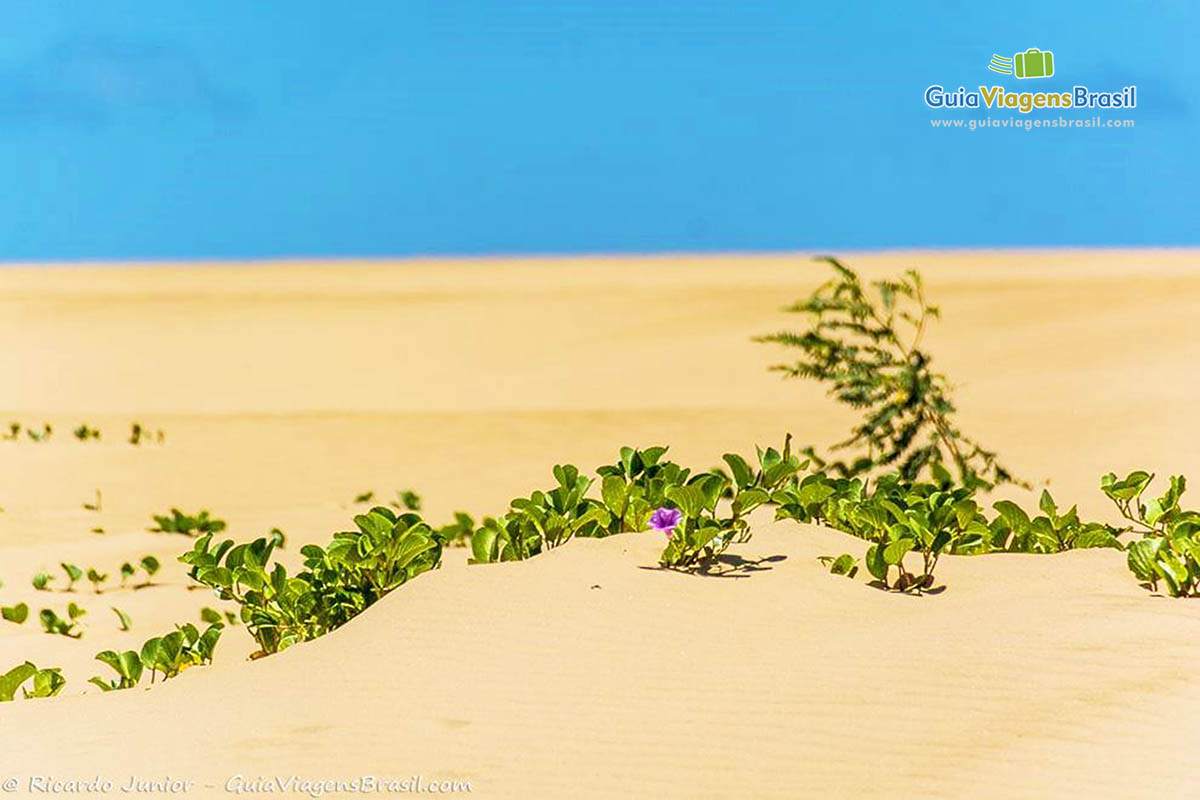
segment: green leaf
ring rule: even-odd
[[[693,484],[685,486],[672,486],[667,488],[665,492],[666,498],[675,504],[685,516],[694,519],[698,517],[703,509],[705,497],[702,491]]]
[[[739,455],[731,453],[723,454],[723,460],[729,465],[736,486],[742,488],[750,486],[754,481],[754,471],[745,460]]]
[[[886,584],[887,580],[889,565],[883,554],[883,549],[878,545],[872,545],[866,553],[865,560],[868,570],[872,576]]]
[[[0,615],[4,620],[18,624],[23,624],[28,617],[29,609],[26,603],[22,602],[12,606],[0,607]]]
[[[608,475],[603,478],[601,486],[601,495],[604,503],[614,516],[621,516],[625,511],[627,491],[627,485],[624,479],[617,475]]]

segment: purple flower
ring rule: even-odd
[[[652,529],[663,532],[671,536],[675,527],[680,523],[682,516],[680,510],[665,507],[661,507],[654,511],[649,520],[649,523]]]

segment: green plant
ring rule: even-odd
[[[21,424],[17,422],[10,422],[8,433],[3,437],[7,440],[12,441],[18,439],[22,428]]]
[[[126,562],[121,565],[119,572],[120,572],[120,584],[123,589],[129,579],[134,575],[136,571],[134,566],[130,562]]]
[[[131,425],[131,432],[128,440],[131,445],[140,445],[144,439],[148,438],[149,434],[147,430],[138,422],[133,422]]]
[[[151,585],[153,577],[160,569],[160,563],[157,558],[151,555],[146,555],[139,561],[139,565],[146,574],[146,578],[144,582],[134,588],[143,588]]]
[[[858,560],[849,554],[843,554],[835,558],[831,556],[819,556],[818,560],[829,569],[830,573],[836,575],[842,575],[852,578],[857,574],[858,568]]]
[[[86,611],[73,602],[68,605],[67,619],[60,618],[52,609],[42,609],[39,613],[39,618],[43,628],[46,633],[66,636],[70,638],[80,638],[82,634],[77,623],[80,618],[85,615]]]
[[[59,668],[40,669],[31,662],[27,661],[0,676],[0,702],[12,701],[16,696],[17,691],[21,690],[25,699],[56,696],[66,684]],[[32,690],[22,688],[31,678],[33,679]]]
[[[1127,565],[1138,579],[1156,591],[1160,580],[1166,585],[1167,592],[1174,597],[1200,596],[1200,512],[1182,509],[1179,502],[1186,489],[1186,479],[1182,476],[1171,476],[1166,492],[1160,497],[1146,502],[1141,498],[1155,476],[1144,471],[1134,471],[1121,480],[1111,472],[1101,478],[1101,489],[1131,525],[1128,529],[1142,536],[1127,547]]]
[[[30,428],[26,428],[26,432],[29,439],[36,442],[44,442],[50,439],[53,432],[52,425],[45,423],[40,431],[36,431]]]
[[[1120,550],[1124,549],[1117,537],[1120,531],[1103,524],[1081,522],[1075,506],[1060,515],[1056,504],[1049,492],[1044,490],[1041,495],[1039,505],[1043,515],[1032,518],[1016,503],[1009,501],[998,501],[992,506],[999,514],[989,525],[991,532],[990,540],[987,544],[987,551],[1000,550],[1035,553],[1050,553],[1076,549],[1106,547]]]
[[[451,546],[458,547],[468,545],[476,527],[473,517],[465,512],[457,511],[454,514],[454,522],[442,526],[435,530],[434,536],[441,541],[444,547]]]
[[[110,650],[97,653],[94,659],[111,667],[117,674],[117,680],[107,681],[98,676],[90,678],[88,682],[97,686],[103,691],[123,690],[136,686],[143,673],[143,664],[139,653],[131,650],[120,653]]]
[[[117,617],[119,622],[120,631],[129,631],[131,627],[131,618],[126,612],[114,606],[111,609]]]
[[[86,510],[97,512],[102,510],[102,498],[100,489],[95,489],[95,502],[86,502],[81,505]]]
[[[83,578],[84,573],[78,566],[64,562],[59,564],[67,575],[69,582],[67,588],[62,591],[73,592],[73,587],[76,582]]]
[[[169,514],[163,515],[153,515],[155,526],[149,529],[153,532],[174,533],[195,537],[201,535],[221,532],[227,527],[224,520],[211,517],[207,510],[202,510],[194,516],[185,514],[176,508],[171,508]]]
[[[668,505],[657,510],[651,517],[651,526],[668,534],[668,541],[659,561],[664,567],[689,569],[710,564],[732,544],[746,542],[751,536],[745,516],[756,508],[771,501],[773,494],[796,483],[798,474],[808,464],[791,452],[791,438],[789,434],[781,451],[771,448],[757,448],[758,466],[753,468],[742,456],[730,453],[722,457],[730,469],[730,476],[720,472],[702,473],[693,477],[683,486],[668,486],[664,492]],[[728,517],[718,513],[718,504],[726,496],[730,497]]]
[[[95,595],[101,592],[101,585],[108,580],[108,573],[100,573],[94,568],[89,568],[87,572],[87,578],[92,584]]]
[[[28,617],[29,609],[27,603],[21,602],[13,606],[6,606],[0,607],[0,617],[7,621],[17,624],[23,624]]]
[[[139,652],[128,651],[119,655],[110,650],[100,653],[96,658],[113,667],[119,678],[113,682],[106,682],[100,678],[94,678],[90,681],[106,691],[129,688],[135,685],[145,671],[149,672],[152,684],[158,674],[165,680],[174,677],[189,667],[210,664],[224,627],[221,623],[211,624],[202,632],[190,623],[185,623],[166,635],[152,638],[146,641]],[[136,661],[141,667],[133,666]]]
[[[397,491],[397,499],[388,503],[390,506],[398,510],[417,511],[421,510],[422,501],[421,496],[411,489]]]
[[[275,543],[265,538],[237,545],[228,539],[214,546],[211,534],[203,536],[179,560],[191,567],[189,574],[196,581],[213,589],[219,598],[237,602],[241,607],[240,617],[260,647],[260,654],[272,654],[300,641],[313,639],[341,625],[402,584],[440,565],[442,545],[428,525],[415,513],[397,515],[385,507],[376,507],[354,519],[357,530],[336,533],[327,548],[309,544],[301,549],[305,569],[291,578],[283,564],[271,563]]]
[[[905,480],[916,481],[927,468],[939,483],[948,477],[945,464],[956,470],[958,483],[971,488],[1019,481],[997,460],[996,454],[962,433],[954,423],[955,410],[947,377],[932,370],[930,355],[920,347],[928,323],[939,316],[939,310],[927,301],[919,274],[911,270],[897,280],[875,281],[870,292],[857,274],[832,257],[820,257],[835,270],[835,277],[817,289],[807,300],[797,302],[785,310],[806,315],[811,325],[805,333],[780,332],[755,339],[803,351],[799,361],[771,367],[789,377],[810,378],[830,385],[829,393],[838,401],[862,412],[865,417],[835,449],[857,449],[851,459],[827,465],[846,478],[886,469],[897,470]]]
[[[353,500],[354,504],[363,504],[370,503],[374,498],[374,490],[367,490],[367,491],[357,494]]]
[[[85,423],[74,429],[73,433],[75,437],[81,441],[98,440],[102,437],[99,430],[90,427]]]
[[[31,582],[34,588],[39,591],[49,591],[49,585],[54,579],[53,577],[44,572],[38,572],[33,577]]]
[[[594,535],[611,522],[611,516],[602,504],[584,497],[593,481],[582,475],[574,465],[556,465],[552,470],[558,486],[548,491],[535,491],[527,498],[517,498],[511,501],[508,513],[498,518],[487,517],[472,536],[473,563],[522,560],[561,545],[573,537]]]
[[[643,450],[627,447],[620,448],[620,457],[618,463],[597,467],[597,473],[601,482],[601,500],[611,517],[610,522],[596,531],[600,535],[645,531],[654,510],[668,504],[666,493],[669,488],[684,486],[688,481],[692,471],[662,457],[668,452],[668,447],[656,446]]]
[[[210,624],[217,623],[222,621],[222,616],[220,612],[209,607],[203,607],[200,611],[200,615],[201,621]]]

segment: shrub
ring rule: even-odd
[[[442,544],[427,524],[415,513],[397,515],[385,507],[376,507],[354,519],[357,530],[337,533],[326,549],[312,544],[301,548],[305,569],[291,578],[282,564],[270,565],[275,543],[265,538],[236,546],[228,539],[214,546],[211,534],[204,535],[179,560],[191,566],[189,574],[196,581],[213,589],[219,598],[236,601],[241,607],[240,617],[259,646],[261,656],[277,652],[297,642],[313,639],[343,624],[404,583],[440,565]]]
[[[963,434],[955,425],[949,382],[945,376],[932,370],[930,354],[921,349],[924,330],[941,312],[927,301],[919,273],[910,270],[899,279],[874,282],[871,292],[854,272],[832,257],[819,258],[835,270],[835,277],[817,289],[807,300],[797,302],[785,310],[806,315],[811,326],[804,333],[780,332],[755,339],[803,351],[799,361],[771,367],[789,377],[810,378],[830,385],[829,393],[840,402],[864,413],[864,418],[835,449],[857,449],[848,461],[837,461],[828,466],[845,478],[885,469],[898,471],[905,480],[915,481],[926,471],[941,482],[948,465],[956,470],[958,483],[970,487],[1016,482],[1011,473],[998,462],[996,454]]]
[[[1186,479],[1182,476],[1172,476],[1165,494],[1146,503],[1141,499],[1155,476],[1144,471],[1134,471],[1121,480],[1111,472],[1101,478],[1101,489],[1131,525],[1127,530],[1140,534],[1141,538],[1130,543],[1127,549],[1127,565],[1137,578],[1157,591],[1159,580],[1163,581],[1169,594],[1174,597],[1197,596],[1200,592],[1200,512],[1182,509],[1179,502],[1186,489]]]
[[[194,516],[186,514],[173,507],[167,515],[153,515],[155,526],[149,529],[153,532],[174,533],[195,537],[206,534],[218,533],[226,529],[226,521],[211,517],[207,510],[202,510]]]

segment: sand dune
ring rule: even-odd
[[[50,421],[59,431],[49,443],[0,442],[0,604],[89,608],[79,642],[0,622],[0,668],[25,659],[63,667],[71,683],[62,698],[0,705],[0,776],[174,776],[196,781],[193,796],[221,796],[232,774],[344,779],[363,774],[468,780],[483,797],[1061,797],[1140,797],[1184,791],[1200,691],[1190,679],[1200,607],[1149,595],[1133,583],[1116,551],[949,559],[939,574],[950,588],[938,597],[900,598],[824,572],[815,556],[863,550],[857,539],[759,515],[753,542],[735,551],[748,563],[730,578],[692,577],[653,569],[661,542],[654,533],[578,542],[526,563],[467,568],[463,551],[333,634],[263,661],[245,662],[252,643],[238,628],[225,636],[216,664],[147,690],[102,696],[85,682],[98,649],[132,647],[216,602],[189,589],[175,557],[187,540],[144,531],[154,511],[210,507],[243,539],[282,527],[294,548],[347,526],[357,492],[417,488],[435,522],[459,507],[480,516],[547,482],[553,463],[605,464],[622,444],[670,444],[675,459],[706,468],[724,452],[780,441],[785,430],[816,444],[838,439],[850,420],[813,386],[783,382],[763,369],[780,355],[748,338],[793,323],[778,307],[809,291],[825,273],[799,256],[13,269],[0,270],[0,368],[7,376],[0,420]],[[1200,303],[1200,253],[1145,252],[869,254],[848,259],[871,275],[919,265],[944,313],[929,346],[958,385],[962,425],[1004,454],[1014,468],[1095,517],[1110,518],[1095,484],[1101,472],[1146,467],[1161,472],[1200,472],[1200,443],[1191,431],[1200,341],[1191,331]],[[106,568],[147,552],[167,564],[156,587],[91,594],[35,593],[28,577],[63,560]],[[120,440],[133,419],[166,431],[166,444],[133,447]],[[101,443],[76,443],[68,429],[85,420],[106,432]],[[118,633],[112,604],[134,616],[133,631]],[[101,488],[103,510],[82,509]]]

